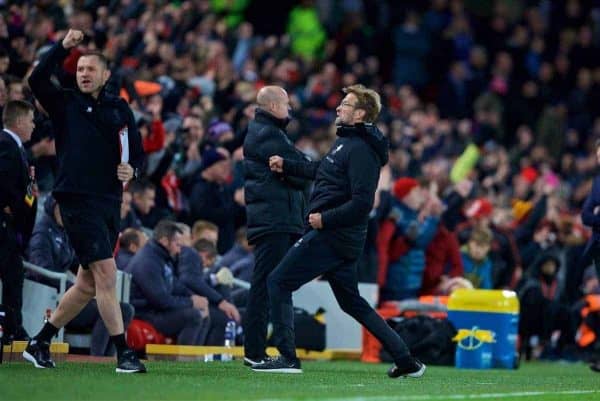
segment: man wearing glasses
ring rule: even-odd
[[[359,294],[356,270],[356,263],[362,251],[366,237],[368,216],[372,208],[381,167],[388,162],[388,141],[373,123],[381,110],[380,96],[376,92],[361,85],[355,85],[344,88],[345,97],[337,108],[336,126],[338,138],[326,156],[320,162],[306,162],[289,160],[278,155],[270,157],[270,170],[289,176],[315,179],[314,190],[309,201],[308,230],[290,249],[281,262],[270,275],[267,282],[271,307],[274,339],[281,356],[253,366],[253,370],[263,372],[302,373],[301,366],[296,355],[293,322],[292,292],[320,275],[328,281],[341,308],[368,329],[383,345],[393,358],[395,363],[388,372],[389,377],[420,377],[425,373],[426,366],[410,355],[405,343],[368,304]]]

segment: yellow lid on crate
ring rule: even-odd
[[[476,327],[472,329],[459,329],[456,335],[452,340],[459,343],[464,340],[473,338],[479,343],[494,343],[495,341],[493,332],[489,330],[481,330]]]
[[[448,305],[448,311],[469,311],[480,312],[503,313],[519,313],[519,301],[515,292],[504,290],[459,289],[450,294]]]

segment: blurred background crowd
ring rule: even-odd
[[[458,287],[513,289],[521,297],[521,338],[529,355],[565,358],[577,343],[583,296],[598,293],[598,279],[590,260],[580,257],[591,231],[581,223],[580,211],[596,172],[596,142],[600,137],[600,2],[592,0],[366,0],[196,0],[188,1],[90,0],[68,1],[0,1],[0,107],[9,99],[31,99],[26,79],[37,59],[71,27],[86,32],[86,42],[73,52],[56,75],[63,85],[72,84],[78,55],[90,48],[102,50],[111,60],[112,77],[108,88],[130,101],[148,158],[143,178],[129,185],[122,204],[122,230],[131,229],[122,238],[120,252],[135,253],[160,220],[167,217],[190,226],[190,244],[199,254],[216,287],[232,283],[220,268],[227,267],[231,275],[248,280],[252,270],[251,247],[245,242],[242,146],[248,121],[254,117],[256,94],[263,85],[281,85],[289,93],[293,111],[287,131],[298,148],[313,159],[320,159],[335,139],[335,111],[345,86],[361,83],[380,92],[384,108],[377,124],[390,140],[390,163],[383,169],[369,227],[369,235],[358,271],[361,281],[380,285],[380,302],[399,301],[424,295],[446,295]],[[41,109],[36,115],[36,128],[28,147],[42,193],[51,192],[56,166],[53,127]],[[226,298],[243,309],[244,295],[227,293]]]

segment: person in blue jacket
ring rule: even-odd
[[[162,219],[154,229],[154,236],[131,260],[126,269],[132,276],[132,281],[130,301],[136,309],[136,318],[149,322],[161,333],[177,338],[177,344],[186,345],[204,345],[210,324],[207,298],[195,294],[186,287],[177,276],[176,266],[182,247],[183,233],[175,222]]]
[[[387,218],[395,224],[395,236],[404,238],[408,246],[407,252],[398,259],[390,263],[387,270],[385,284],[381,287],[380,301],[418,298],[421,289],[426,262],[426,249],[436,234],[440,220],[439,213],[433,213],[428,204],[428,194],[426,189],[422,187],[416,179],[409,177],[401,177],[394,182],[392,206]]]

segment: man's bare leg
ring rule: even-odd
[[[23,354],[24,359],[34,364],[35,368],[54,368],[55,364],[50,355],[50,343],[52,338],[57,334],[58,330],[74,318],[87,304],[94,297],[95,291],[95,283],[92,271],[82,269],[80,266],[75,283],[65,294],[61,300],[57,308],[39,332],[28,344]]]
[[[117,357],[118,361],[116,371],[118,373],[142,373],[146,372],[146,368],[139,360],[134,352],[128,348],[125,337],[124,326],[121,309],[116,296],[116,275],[117,271],[116,264],[113,258],[108,258],[90,264],[90,270],[93,272],[96,291],[96,298],[98,309],[113,342],[117,350]]]
[[[57,308],[52,314],[48,321],[56,328],[61,328],[71,321],[74,317],[78,315],[94,296],[96,291],[95,288],[94,278],[92,272],[79,267],[76,279],[75,284],[66,291]]]
[[[114,259],[110,258],[94,262],[89,265],[94,278],[96,297],[99,312],[103,320],[110,335],[115,336],[124,333],[124,327],[122,315],[120,307],[116,297],[116,273],[117,269]]]

